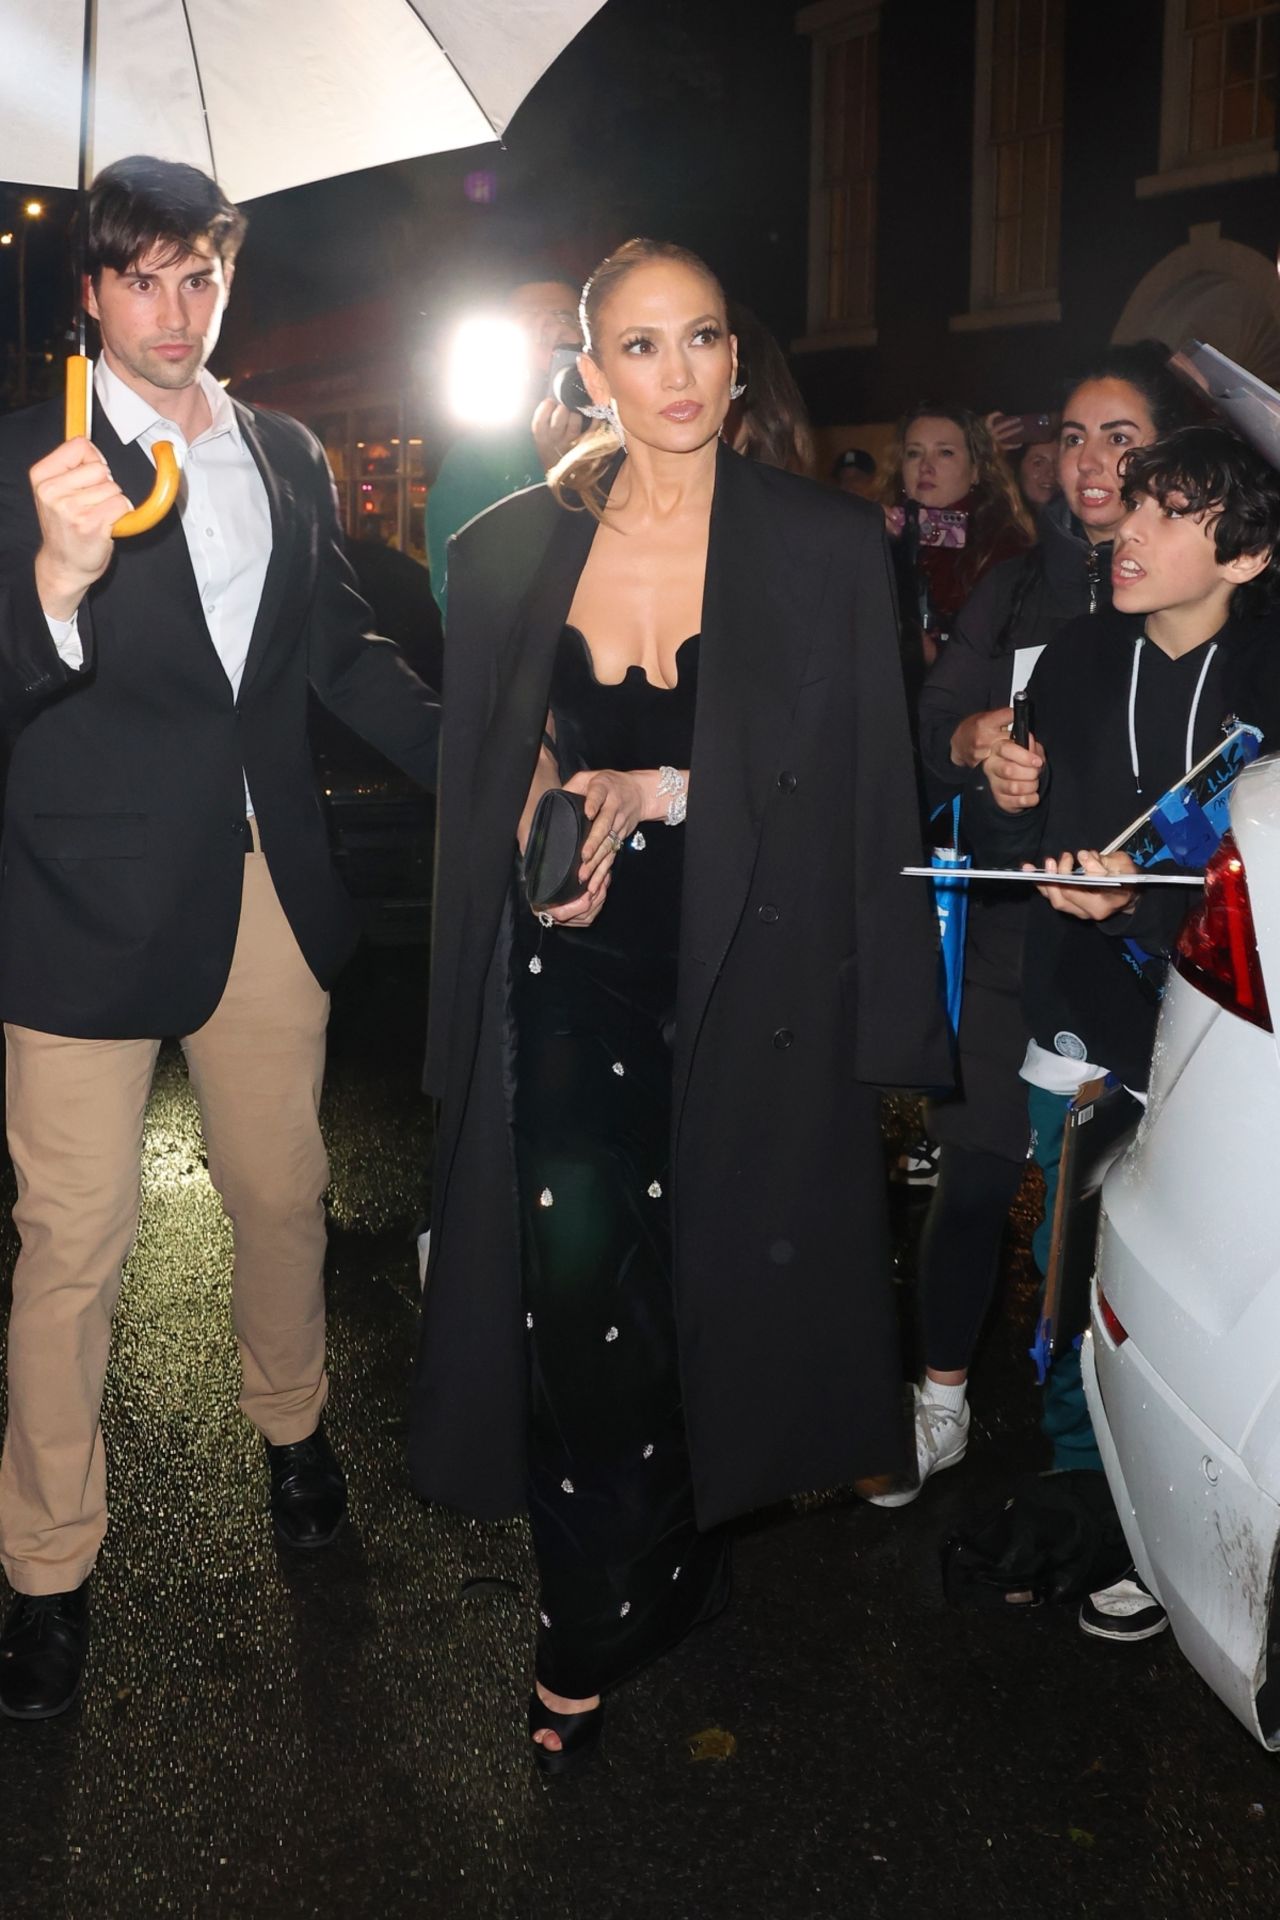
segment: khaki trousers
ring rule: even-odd
[[[105,1455],[99,1420],[112,1317],[138,1221],[144,1116],[160,1040],[84,1040],[6,1025],[7,1128],[19,1195],[13,1214],[20,1233],[8,1343],[9,1419],[0,1467],[0,1563],[16,1591],[37,1594],[74,1589],[92,1570],[107,1524]],[[323,1276],[328,1165],[318,1123],[329,1000],[305,962],[279,903],[263,853],[247,853],[237,942],[225,992],[209,1022],[181,1040],[201,1114],[211,1179],[232,1222],[235,1254],[231,1309],[242,1369],[241,1409],[270,1442],[286,1445],[313,1432],[326,1399]]]

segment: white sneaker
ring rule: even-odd
[[[1079,1627],[1089,1636],[1119,1643],[1149,1639],[1163,1632],[1169,1625],[1167,1612],[1132,1569],[1129,1574],[1109,1587],[1092,1593],[1082,1604],[1079,1615]]]
[[[919,1387],[913,1387],[918,1478],[916,1484],[902,1489],[868,1496],[871,1504],[886,1508],[897,1508],[913,1502],[918,1496],[928,1475],[960,1463],[966,1452],[970,1418],[967,1398],[958,1413],[925,1396]]]

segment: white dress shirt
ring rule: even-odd
[[[203,369],[198,379],[211,411],[211,424],[189,445],[180,429],[121,379],[99,357],[94,370],[94,396],[123,444],[138,443],[149,456],[156,440],[169,440],[183,474],[177,506],[210,636],[235,697],[238,693],[271,553],[272,530],[266,489],[227,392]],[[46,616],[59,657],[76,671],[84,664],[76,618],[62,622]]]

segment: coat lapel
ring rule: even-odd
[[[791,716],[804,678],[812,629],[809,613],[823,589],[823,570],[803,567],[785,539],[781,498],[750,461],[724,447],[720,448],[711,522],[698,670],[698,692],[686,833],[675,1068],[675,1113],[678,1121],[689,1065],[712,989],[746,905],[766,808],[775,790]]]
[[[272,548],[237,699],[242,702],[265,653],[281,607],[298,525],[298,512],[294,491],[288,480],[276,470],[265,451],[257,422],[251,410],[235,402],[241,432],[261,475],[267,495],[272,530]]]

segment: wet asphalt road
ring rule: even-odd
[[[543,1783],[527,1765],[521,1721],[530,1674],[532,1566],[522,1525],[487,1528],[416,1505],[403,1473],[403,1410],[417,1311],[411,1227],[430,1165],[430,1118],[416,1091],[424,1003],[419,949],[362,954],[337,994],[325,1118],[332,1159],[330,1430],[350,1472],[353,1526],[332,1552],[297,1563],[276,1554],[265,1521],[260,1446],[235,1410],[236,1364],[226,1309],[230,1236],[205,1175],[193,1103],[177,1050],[164,1051],[148,1122],[142,1228],[119,1311],[106,1408],[114,1519],[94,1584],[94,1638],[87,1695],[63,1720],[29,1727],[0,1721],[0,1914],[6,1920],[111,1916],[423,1916],[430,1920],[720,1920],[893,1920],[906,1915],[1273,1916],[1280,1907],[1280,1786],[1275,1769],[1186,1667],[1169,1637],[1132,1650],[1086,1642],[1065,1610],[1011,1619],[949,1612],[940,1598],[936,1551],[952,1520],[1040,1459],[1024,1343],[1030,1312],[1025,1246],[1012,1247],[1004,1299],[976,1375],[970,1458],[898,1514],[834,1499],[743,1527],[731,1611],[610,1701],[605,1761],[576,1783]],[[0,1258],[6,1277],[15,1251],[6,1211]]]

